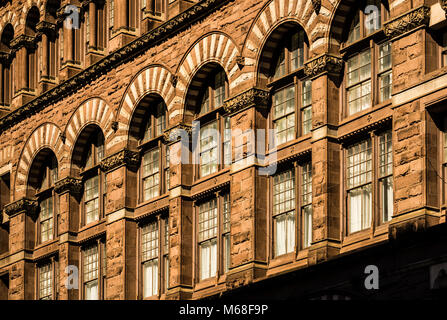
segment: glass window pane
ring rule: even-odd
[[[295,86],[291,86],[275,93],[273,97],[273,126],[276,133],[276,145],[282,144],[294,139],[295,137]]]

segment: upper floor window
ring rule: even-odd
[[[302,244],[303,248],[310,247],[312,240],[312,215],[313,211],[312,202],[312,164],[310,161],[301,166],[301,210],[303,230],[302,239],[303,239]]]
[[[308,43],[305,31],[294,25],[288,28],[284,27],[278,28],[280,30],[284,29],[288,31],[278,31],[271,36],[263,50],[263,54],[261,60],[261,76],[265,76],[268,80],[267,86],[271,88],[272,94],[271,125],[275,131],[276,145],[280,145],[310,133],[312,125],[312,110],[311,81],[303,78],[301,73],[295,72],[303,67],[304,63],[308,58]]]
[[[101,241],[97,241],[97,243],[89,245],[82,250],[83,270],[82,277],[83,285],[82,292],[84,300],[96,300],[103,299],[104,295],[105,271],[105,257],[106,251],[105,246],[105,242]]]
[[[188,92],[188,106],[194,115],[194,119],[200,124],[198,147],[193,156],[198,158],[198,163],[195,176],[199,178],[207,176],[225,168],[231,164],[231,144],[230,117],[226,115],[222,107],[225,100],[228,95],[228,83],[226,75],[223,69],[219,66],[214,64],[210,64],[201,69],[195,78]]]
[[[199,281],[211,278],[228,271],[230,266],[230,220],[231,208],[230,197],[228,193],[223,193],[216,197],[200,203],[197,209],[198,227],[197,242],[198,246],[199,274]],[[224,219],[219,219],[220,215]]]
[[[54,284],[53,277],[53,270],[54,270],[52,261],[41,266],[38,269],[38,299],[41,300],[53,300],[53,288]]]
[[[150,104],[150,108],[151,112],[147,112],[145,126],[143,130],[144,134],[142,140],[143,143],[146,142],[163,134],[163,133],[166,128],[166,118],[167,108],[163,100],[153,100]]]
[[[346,183],[348,218],[348,233],[352,233],[370,228],[373,222],[383,223],[391,220],[393,209],[393,202],[392,143],[392,137],[391,130],[377,135],[373,135],[372,137],[354,144],[347,149],[346,158]],[[380,207],[378,208],[372,205],[372,198],[376,191],[380,198]],[[375,173],[373,172],[378,172],[377,179]]]
[[[82,204],[83,213],[82,217],[84,225],[97,221],[103,217],[105,203],[106,185],[105,175],[100,168],[100,164],[104,157],[104,137],[101,130],[98,128],[91,128],[92,131],[87,139],[84,149],[82,173],[81,174],[84,182],[83,205]]]
[[[391,98],[392,88],[392,77],[391,44],[386,38],[384,34],[381,30],[384,22],[388,16],[388,6],[383,4],[378,0],[362,1],[359,5],[360,10],[356,11],[342,49],[343,54],[346,60],[346,69],[345,80],[346,94],[345,103],[346,107],[344,110],[345,114],[349,116],[369,108],[375,105],[386,101]]]
[[[157,296],[161,293],[166,293],[169,287],[169,223],[167,217],[161,217],[155,221],[145,224],[141,229],[141,266],[143,282],[142,283],[142,288],[143,298]],[[159,283],[159,279],[161,279],[161,283]]]

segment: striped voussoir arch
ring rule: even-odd
[[[350,26],[346,25],[349,23],[349,19],[353,19],[350,15],[352,8],[356,6],[356,0],[339,0],[334,4],[334,8],[332,8],[333,14],[332,20],[330,23],[331,27],[327,32],[326,38],[329,39],[329,46],[339,46],[343,40],[342,38],[344,30]]]
[[[112,124],[114,120],[114,114],[112,109],[102,98],[91,98],[80,105],[71,118],[65,129],[66,143],[67,147],[72,150],[81,131],[89,124],[96,124],[101,128],[104,134],[106,143],[113,133]],[[107,149],[107,143],[106,145],[106,151]]]
[[[43,17],[45,12],[45,6],[46,2],[42,0],[36,0],[38,1],[32,0],[28,0],[26,1],[25,2],[22,11],[22,20],[23,18],[25,22],[26,16],[31,8],[34,6],[35,6],[38,8],[41,15],[41,17]]]
[[[133,116],[142,117],[142,113],[135,114],[142,111],[136,109],[140,101],[149,94],[158,94],[164,101],[168,110],[168,114],[170,119],[182,113],[181,110],[180,101],[176,97],[176,91],[172,83],[173,77],[172,73],[166,68],[159,65],[147,67],[139,72],[134,78],[127,89],[118,112],[118,130],[111,144],[111,146],[128,139],[130,122],[131,122]]]
[[[226,72],[228,79],[230,90],[236,86],[237,79],[236,79],[238,68],[237,61],[237,57],[241,55],[240,51],[237,46],[230,37],[220,32],[211,32],[200,39],[193,45],[183,59],[178,69],[178,74],[185,84],[191,84],[191,81],[198,70],[204,65],[209,62],[218,63]],[[178,87],[180,95],[186,98],[186,87],[183,86]]]
[[[0,32],[3,33],[4,28],[9,24],[11,24],[14,30],[15,31],[19,23],[19,20],[21,19],[18,19],[16,14],[10,11],[3,15],[3,16],[0,21]]]
[[[26,192],[26,185],[30,170],[34,160],[39,151],[46,148],[51,149],[60,163],[64,153],[63,143],[60,137],[61,131],[55,124],[49,123],[45,123],[38,127],[31,135],[28,139],[23,149],[19,162],[16,175],[15,186],[15,200],[20,196],[24,196]]]

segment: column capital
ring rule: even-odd
[[[28,215],[33,216],[37,211],[38,206],[38,202],[35,200],[27,198],[22,198],[5,206],[4,211],[9,217],[11,217],[23,212],[27,213]]]
[[[387,37],[395,38],[420,27],[424,27],[428,26],[430,18],[430,8],[426,6],[421,6],[411,10],[385,23],[384,28],[385,33]],[[442,2],[447,2],[445,0]]]
[[[343,69],[344,63],[343,59],[341,57],[329,54],[323,54],[309,61],[305,64],[304,71],[307,76],[313,78],[326,74],[338,76],[340,75]]]
[[[10,45],[13,50],[18,50],[24,47],[31,48],[35,48],[36,46],[36,41],[37,37],[35,36],[30,36],[22,34],[16,37],[11,41]]]
[[[41,34],[55,34],[56,30],[56,24],[50,22],[44,21],[40,21],[36,26],[36,30]]]
[[[234,97],[227,99],[224,104],[224,110],[229,113],[235,113],[254,106],[264,109],[268,107],[268,104],[270,96],[270,92],[263,89],[256,88],[252,88],[246,91],[245,91]]]
[[[55,183],[55,192],[59,194],[66,192],[69,192],[73,194],[78,194],[81,192],[82,188],[82,180],[80,179],[75,178],[71,177],[65,177]]]
[[[127,149],[124,149],[102,160],[100,165],[102,170],[106,172],[112,171],[112,170],[122,166],[125,166],[129,168],[134,170],[138,167],[140,160],[140,156],[139,152],[131,151]]]

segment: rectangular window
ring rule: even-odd
[[[392,147],[392,135],[391,131],[387,131],[389,132],[384,133],[379,136],[379,180],[381,203],[382,217],[382,221],[386,222],[391,220],[393,213],[393,170]]]
[[[153,222],[148,224],[142,228],[142,253],[143,275],[143,294],[144,298],[150,297],[158,294],[158,261],[159,241],[159,237],[158,222]]]
[[[142,177],[143,183],[143,201],[147,201],[159,196],[160,173],[159,162],[159,150],[158,148],[144,154],[143,159]]]
[[[169,219],[167,218],[162,219],[162,220],[164,228],[163,233],[163,262],[164,274],[164,293],[165,291],[166,293],[169,288]]]
[[[232,163],[232,158],[231,141],[232,137],[231,136],[231,117],[228,116],[224,118],[224,130],[223,135],[224,139],[223,140],[224,160],[224,167],[229,167]]]
[[[392,67],[391,44],[392,43],[388,42],[383,44],[379,46],[379,83],[380,89],[379,93],[380,97],[380,102],[383,102],[387,100],[391,99],[392,87]]]
[[[231,213],[231,209],[230,194],[226,193],[223,197],[223,237],[222,235],[223,241],[223,265],[225,273],[229,271],[230,265],[230,247],[231,249],[230,239]]]
[[[312,82],[311,80],[307,80],[302,83],[302,106],[301,111],[302,131],[302,135],[306,135],[310,133],[312,128]]]
[[[347,63],[347,87],[348,113],[351,115],[371,107],[371,54],[370,50],[367,50],[350,58]]]
[[[198,233],[199,258],[200,280],[208,279],[215,276],[217,271],[217,231],[218,227],[217,220],[217,199],[213,199],[204,203],[199,206]]]
[[[8,173],[4,175],[0,177],[0,211],[3,210],[4,206],[10,203],[10,174]]]
[[[110,36],[112,35],[112,31],[114,26],[114,0],[110,0],[109,5],[109,22]]]
[[[39,216],[40,226],[40,239],[41,243],[48,241],[53,239],[53,196],[45,199],[40,202],[40,212]]]
[[[312,236],[312,163],[308,162],[302,166],[302,184],[301,188],[302,198],[301,208],[303,223],[303,247],[305,248],[311,246]]]
[[[39,267],[38,271],[39,275],[39,299],[42,300],[51,300],[52,298],[52,289],[53,285],[52,276],[52,265],[53,264],[49,263]]]
[[[85,214],[86,224],[99,220],[99,175],[94,177],[86,180],[85,183],[84,198]]]
[[[349,232],[351,233],[371,227],[372,211],[372,144],[371,139],[367,139],[348,148],[347,153],[347,177],[348,199],[348,210]]]
[[[213,173],[217,172],[218,168],[218,144],[217,125],[217,121],[212,123],[201,127],[200,132],[200,176],[203,177]]]
[[[273,222],[274,244],[274,256],[279,256],[293,251],[295,247],[295,186],[293,170],[289,170],[273,176]]]
[[[83,262],[84,272],[84,294],[85,300],[99,300],[99,267],[98,246],[94,245],[89,247],[84,250]]]
[[[280,145],[292,140],[295,138],[295,89],[294,85],[276,92],[273,96],[273,126],[275,131],[276,141],[276,145]]]
[[[169,146],[166,146],[165,159],[165,174],[166,188],[166,192],[170,191],[169,190],[170,182],[170,150]]]

